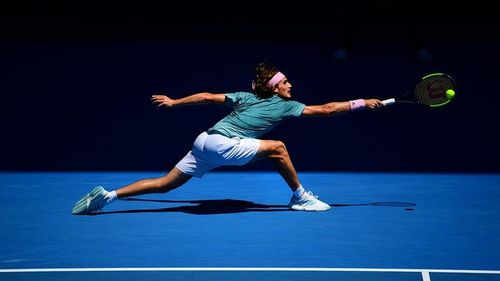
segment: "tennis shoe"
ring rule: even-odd
[[[107,203],[106,195],[108,192],[101,186],[97,186],[89,193],[84,196],[78,201],[75,204],[72,210],[72,214],[77,215],[84,215],[99,212]]]
[[[289,206],[291,209],[299,211],[325,211],[330,210],[331,206],[323,202],[318,199],[318,196],[314,195],[311,191],[305,193],[301,196],[297,196],[293,195],[290,201]]]

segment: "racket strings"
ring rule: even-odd
[[[446,91],[450,89],[456,90],[455,84],[452,78],[448,76],[443,74],[443,75],[432,76],[424,79],[419,82],[415,87],[414,91],[415,99],[420,103],[432,106],[436,106],[450,102],[446,95]]]

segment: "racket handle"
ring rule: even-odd
[[[395,99],[396,98],[392,98],[388,99],[381,101],[383,104],[387,106],[388,105],[394,104],[396,102]]]

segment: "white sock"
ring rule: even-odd
[[[303,185],[300,185],[297,190],[296,189],[293,193],[293,195],[297,197],[301,197],[306,191],[305,190],[302,186]]]
[[[116,191],[110,191],[112,192],[107,192],[105,196],[104,197],[106,200],[107,204],[109,204],[116,200],[117,199],[117,195]]]

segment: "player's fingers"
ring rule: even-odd
[[[153,101],[153,104],[155,104],[159,107],[160,107],[165,104],[161,101],[157,100],[158,101]]]
[[[155,97],[151,100],[158,102],[163,102],[167,100],[168,99],[164,96],[159,96]]]
[[[375,110],[381,107],[382,105],[383,107],[383,105],[376,102],[372,103],[371,102],[369,106],[368,107],[369,109],[374,110]]]
[[[385,106],[380,100],[374,99],[370,104],[369,108],[373,109],[377,109],[381,107]]]

